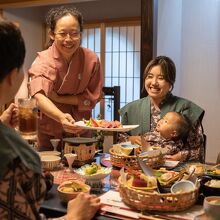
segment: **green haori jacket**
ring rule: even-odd
[[[124,125],[133,125],[138,123],[139,127],[130,131],[129,134],[133,136],[137,135],[141,135],[149,131],[150,131],[151,115],[151,110],[150,97],[148,96],[141,99],[129,103],[119,110],[119,112],[122,118],[121,119],[121,123]],[[161,110],[161,118],[168,112],[173,111],[181,113],[181,114],[186,116],[190,121],[193,126],[198,120],[202,121],[205,111],[200,107],[194,103],[186,99],[175,96],[174,96],[170,93],[169,93],[160,108]]]

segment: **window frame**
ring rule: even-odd
[[[101,65],[103,72],[103,79],[105,79],[105,36],[105,31],[107,27],[117,27],[128,26],[126,27],[133,26],[140,26],[141,28],[141,17],[135,17],[131,18],[117,19],[106,20],[98,21],[93,21],[84,23],[84,29],[100,28],[100,37],[101,41],[100,48],[100,59]],[[106,100],[102,99],[100,101],[100,113],[104,118],[105,106],[105,101]],[[140,67],[140,81],[142,76],[141,71],[141,65]],[[141,46],[140,48],[140,54],[141,52]]]

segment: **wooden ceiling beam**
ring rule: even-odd
[[[51,5],[68,4],[80,2],[84,2],[93,1],[95,0],[1,0],[0,3],[0,7],[1,9],[12,8],[23,8],[27,7],[42,6]]]

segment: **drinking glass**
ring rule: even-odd
[[[68,168],[67,171],[70,172],[72,171],[72,165],[77,156],[77,154],[69,153],[65,154],[64,153],[64,157],[66,158],[68,164]]]
[[[37,123],[38,111],[36,101],[36,99],[32,98],[19,98],[18,101],[18,106],[19,114],[18,116],[19,120],[18,125],[18,129],[20,133],[23,137],[27,137],[29,136],[30,138],[27,139],[32,139],[31,137],[37,135]]]
[[[54,149],[54,151],[57,151],[57,147],[60,141],[60,139],[50,139],[50,141]]]

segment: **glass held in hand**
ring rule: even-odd
[[[19,112],[18,117],[19,121],[18,122],[18,129],[21,135],[24,136],[32,136],[37,135],[37,125],[38,111],[37,106],[36,99],[32,98],[19,98],[18,101],[18,108]],[[32,138],[28,138],[30,139]]]

